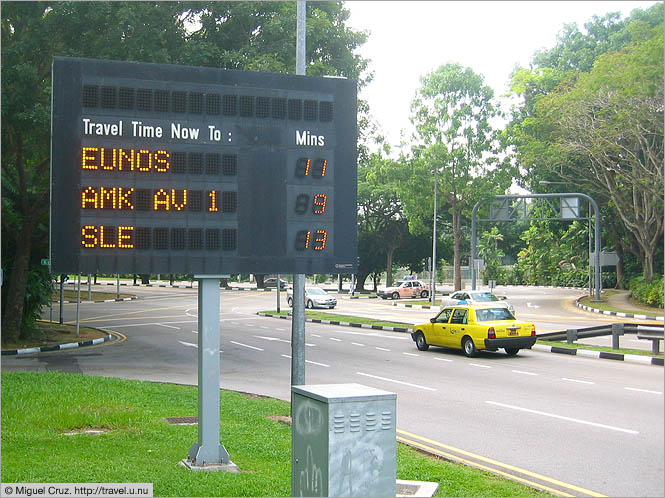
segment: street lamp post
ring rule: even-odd
[[[433,220],[433,243],[432,247],[431,280],[431,305],[435,307],[436,276],[436,260],[437,238],[437,192],[438,188],[437,184],[438,168],[435,168],[434,177],[434,197]]]

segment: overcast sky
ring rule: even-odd
[[[407,129],[405,137],[408,143],[410,132],[410,103],[420,83],[420,78],[445,63],[457,62],[484,76],[497,95],[507,93],[510,73],[516,65],[527,67],[535,51],[555,46],[557,35],[566,23],[576,22],[581,30],[586,22],[596,15],[619,11],[624,19],[635,8],[649,8],[656,1],[361,1],[352,0],[344,3],[351,13],[348,25],[356,30],[369,30],[369,40],[358,50],[362,56],[371,60],[370,69],[375,72],[374,80],[359,96],[369,101],[372,114],[380,125],[390,144],[399,144],[402,129]]]

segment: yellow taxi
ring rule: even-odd
[[[531,348],[536,340],[536,329],[533,323],[516,320],[514,316],[507,307],[488,304],[478,305],[460,304],[443,308],[436,317],[430,319],[428,323],[414,325],[411,335],[419,350],[426,351],[430,345],[461,349],[467,357],[474,357],[479,350],[495,351],[502,347],[509,356],[515,356],[520,349]]]

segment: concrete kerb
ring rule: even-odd
[[[98,345],[106,342],[110,342],[115,340],[121,338],[121,335],[115,333],[111,333],[103,337],[86,341],[82,341],[78,342],[61,344],[51,346],[47,346],[9,350],[2,350],[2,356],[13,356],[27,354],[34,354],[64,350]]]
[[[632,318],[644,320],[652,320],[657,321],[664,322],[665,317],[661,316],[650,316],[642,314],[631,313],[623,312],[617,312],[605,310],[602,310],[585,305],[579,301],[585,296],[578,298],[575,302],[576,306],[586,311],[610,316],[615,316],[619,317]]]
[[[534,344],[531,349],[536,351],[570,355],[600,359],[606,359],[631,363],[646,364],[664,366],[663,358],[658,358],[647,356],[596,351],[579,348],[572,348]],[[308,322],[315,323],[354,327],[373,330],[383,330],[408,333],[412,331],[412,327],[405,328],[397,327],[390,327],[356,323],[335,321],[306,318]],[[269,313],[257,312],[259,316],[289,320],[292,316],[284,315],[277,315]]]

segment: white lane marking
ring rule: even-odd
[[[322,363],[320,363],[308,360],[305,360],[306,363],[308,363],[320,366],[326,367],[330,367],[330,365]]]
[[[161,323],[157,323],[155,324],[163,327],[175,329],[180,330],[180,327],[179,327],[168,325]]]
[[[230,343],[238,345],[244,347],[260,351],[264,351],[264,349],[256,347],[238,342],[234,341],[229,341]]]
[[[279,338],[264,336],[255,336],[257,335],[253,336],[253,337],[262,339],[270,341],[275,341],[287,343],[291,343],[291,341],[289,340]]]
[[[450,359],[440,358],[434,358],[434,360],[448,362],[452,362],[454,361]]]
[[[561,378],[561,380],[570,382],[592,385],[596,383],[594,382],[568,378]]]
[[[281,354],[280,356],[290,359],[291,359],[291,356],[289,355]]]
[[[514,373],[525,375],[536,376],[539,375],[536,373],[524,371],[516,370],[512,370],[513,374]]]
[[[608,429],[631,434],[639,434],[639,432],[632,430],[583,420],[549,413],[505,404],[492,401],[485,401],[489,404],[521,411],[545,416],[558,419],[589,425],[596,427]]]
[[[363,376],[376,379],[408,386],[417,388],[430,391],[436,391],[436,389],[429,387],[419,385],[405,382],[397,380],[373,375],[361,372],[357,372],[357,375]]]
[[[469,363],[470,366],[473,366],[483,368],[491,368],[491,366],[484,365],[480,364],[473,363]]]
[[[321,338],[323,336],[316,334],[311,334],[312,338],[313,337]]]
[[[310,347],[316,347],[316,344],[309,343],[305,343],[305,346]]]
[[[361,332],[342,330],[335,330],[336,334],[337,333],[352,335],[358,335],[378,337],[389,339],[402,340],[410,340],[410,337],[397,336],[389,335],[384,333],[370,332]]]
[[[404,355],[414,356],[417,357],[421,355],[418,354],[406,352],[403,352]]]
[[[232,321],[231,324],[235,325],[239,325],[239,323],[234,321]]]
[[[329,339],[332,341],[338,342],[342,342],[343,341],[337,338],[330,337]]]
[[[350,343],[353,345],[364,347],[365,345],[365,344],[353,342]]]
[[[640,392],[654,394],[662,395],[663,394],[661,391],[657,391],[642,389],[638,388],[624,387],[625,390],[635,391]]]
[[[198,334],[198,330],[193,330],[190,332],[197,334]]]
[[[186,346],[198,348],[198,345],[196,344],[191,343],[182,341],[177,341]]]
[[[375,349],[383,351],[389,351],[387,352],[391,351],[390,349],[379,347],[375,347]]]
[[[280,331],[284,331],[287,329],[281,328],[277,328],[275,330]]]
[[[269,329],[269,327],[265,326],[260,326],[260,328],[265,329]]]

